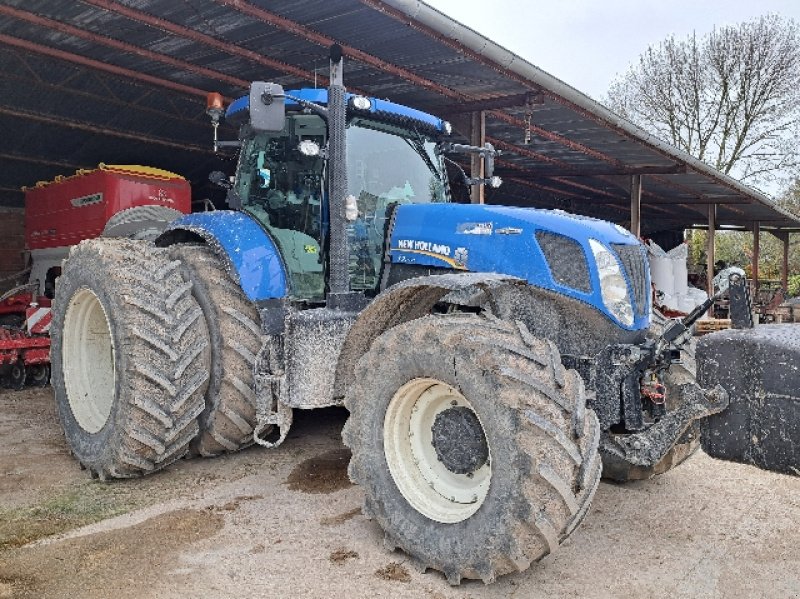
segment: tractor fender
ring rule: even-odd
[[[477,294],[484,295],[504,286],[527,286],[527,282],[517,277],[492,273],[450,273],[405,279],[382,292],[360,313],[348,332],[339,354],[336,371],[334,396],[343,397],[354,379],[355,364],[369,349],[375,339],[384,332],[393,327],[429,314],[436,303],[448,294],[456,293],[464,297]]]
[[[250,216],[242,212],[221,210],[186,215],[172,222],[155,241],[156,245],[163,247],[186,242],[204,243],[223,260],[228,271],[240,286],[248,299],[254,302],[285,297],[288,290],[286,269],[276,244],[267,231]]]

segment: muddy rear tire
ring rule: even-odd
[[[131,478],[160,469],[186,454],[190,442],[198,433],[197,419],[203,409],[210,357],[208,334],[200,308],[191,296],[191,283],[182,278],[179,261],[170,260],[167,253],[146,242],[117,239],[97,239],[85,241],[73,248],[59,280],[53,310],[52,341],[52,379],[60,420],[72,453],[95,478]]]
[[[139,240],[154,241],[159,235],[165,231],[170,222],[184,215],[182,212],[165,206],[153,205],[144,205],[126,209],[113,215],[107,222],[101,236],[115,238],[125,238]]]
[[[577,372],[564,370],[555,344],[533,337],[523,325],[472,315],[428,316],[400,325],[382,334],[358,363],[354,383],[345,401],[351,413],[342,436],[353,452],[348,475],[365,490],[365,514],[376,519],[385,532],[386,547],[404,549],[422,569],[432,568],[443,572],[452,585],[464,578],[478,578],[488,582],[505,573],[523,570],[552,551],[574,530],[586,515],[600,479],[599,426],[595,413],[586,407],[583,382]]]
[[[257,412],[256,391],[254,373],[256,360],[262,344],[259,312],[227,272],[223,263],[208,247],[195,245],[178,245],[170,248],[171,256],[181,261],[184,277],[193,282],[192,293],[203,312],[211,340],[211,365],[209,386],[205,397],[205,408],[199,419],[200,433],[192,443],[192,453],[207,457],[238,450],[252,444]]]

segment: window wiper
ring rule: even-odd
[[[416,134],[420,137],[416,140],[412,140],[403,136],[403,140],[422,158],[426,165],[436,178],[441,181],[441,175],[425,149],[420,136]]]

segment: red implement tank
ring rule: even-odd
[[[191,212],[191,192],[189,183],[183,177],[161,169],[135,165],[105,165],[101,163],[97,169],[79,171],[71,177],[57,177],[53,182],[39,182],[33,188],[24,188],[26,209],[25,220],[26,244],[28,249],[32,250],[74,245],[85,239],[100,236],[107,222],[115,215],[130,208],[141,206],[161,206],[179,211],[185,214]]]

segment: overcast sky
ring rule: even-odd
[[[656,44],[671,34],[684,38],[695,30],[700,36],[717,26],[739,23],[767,13],[775,13],[800,21],[800,0],[553,0],[549,1],[515,0],[424,0],[429,4],[519,55],[540,68],[596,99],[601,99],[616,75],[625,71],[649,45]]]

